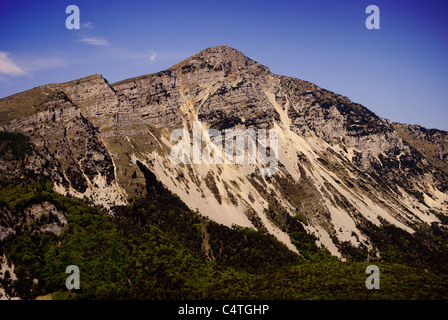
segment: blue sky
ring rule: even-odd
[[[322,87],[348,97],[353,101],[362,104],[380,116],[395,121],[448,130],[448,1],[422,0],[300,0],[254,1],[250,0],[202,1],[179,0],[163,1],[62,1],[19,1],[2,0],[0,4],[0,98],[44,84],[67,81],[97,73],[101,74],[112,83],[127,78],[160,71],[208,47],[224,44],[234,47],[253,59],[269,67],[272,72],[313,82]],[[81,29],[69,31],[65,25],[67,6],[73,4],[79,6]],[[380,30],[369,30],[365,27],[366,7],[372,4],[380,8]]]

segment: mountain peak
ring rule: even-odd
[[[0,141],[0,185],[38,180],[53,181],[56,191],[98,204],[113,211],[114,207],[127,205],[129,199],[151,193],[156,181],[167,187],[188,206],[218,223],[248,227],[270,233],[291,249],[306,257],[307,247],[319,248],[323,245],[331,254],[342,259],[383,258],[395,242],[381,242],[387,232],[410,243],[435,239],[431,233],[414,239],[413,233],[422,234],[447,221],[448,213],[448,165],[446,149],[448,136],[443,132],[427,132],[416,127],[393,126],[364,107],[336,94],[305,81],[269,73],[269,69],[229,46],[217,46],[203,50],[167,70],[110,84],[98,74],[64,83],[40,87],[0,100],[0,131],[17,132],[27,135],[33,147],[26,159],[14,160],[11,149],[15,140],[4,136]],[[427,252],[432,252],[440,270],[447,270],[448,253],[438,239],[421,252],[417,259],[413,256],[405,259],[422,261],[422,266],[428,268]],[[392,256],[417,252],[420,248],[409,250],[407,245],[399,245]],[[10,228],[0,220],[0,233]],[[184,160],[173,161],[173,151],[178,160],[180,150]],[[270,176],[265,176],[266,169],[277,171]],[[181,142],[173,140],[179,129]],[[439,260],[441,251],[447,253]],[[316,250],[309,257],[316,258]]]
[[[217,45],[219,46],[210,47],[199,52],[198,55],[210,55],[210,56],[226,58],[230,60],[251,60],[245,55],[240,51],[232,47],[225,45]]]
[[[212,68],[215,70],[220,70],[225,69],[227,72],[232,71],[238,71],[244,69],[261,72],[261,71],[269,73],[270,72],[268,68],[251,59],[238,50],[226,45],[219,45],[205,49],[170,68],[170,69],[187,68],[185,67],[192,68],[190,67],[200,68],[205,67]]]

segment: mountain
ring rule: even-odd
[[[164,71],[125,80],[111,84],[98,74],[64,83],[44,85],[0,100],[0,129],[3,133],[0,144],[0,183],[4,186],[21,182],[51,181],[56,192],[100,206],[113,216],[116,209],[161,188],[166,188],[176,195],[191,209],[222,225],[248,227],[273,236],[305,259],[311,259],[307,253],[310,243],[317,248],[323,247],[340,260],[368,261],[394,256],[390,251],[391,245],[398,246],[400,259],[414,266],[429,268],[435,272],[445,272],[447,259],[445,238],[448,209],[448,132],[391,122],[378,116],[358,103],[306,81],[274,74],[266,67],[227,46],[218,46],[204,50]],[[197,147],[201,150],[213,140],[207,134],[209,127],[223,133],[230,129],[245,133],[262,129],[270,133],[276,131],[278,148],[265,147],[278,162],[274,174],[265,174],[266,165],[260,161],[229,164],[205,163],[176,163],[172,161],[172,151],[178,141],[171,136],[176,129],[183,129],[192,136],[197,129],[202,139]],[[18,222],[4,205],[3,214],[9,218],[0,221],[0,240],[12,234]],[[44,210],[50,206],[45,204],[38,209]]]

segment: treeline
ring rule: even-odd
[[[378,248],[381,257],[380,261],[388,263],[399,263],[408,265],[408,266],[427,270],[434,273],[441,274],[448,274],[448,227],[434,223],[424,229],[411,234],[383,220],[381,226],[377,226],[365,219],[358,227],[363,233],[367,235],[373,244]]]
[[[65,197],[52,191],[51,183],[42,184],[9,186],[0,191],[0,200],[13,212],[20,212],[32,204],[47,201],[66,214],[68,223],[65,231],[59,236],[49,233],[41,233],[38,224],[26,225],[16,229],[16,234],[6,239],[2,244],[6,257],[16,266],[15,271],[20,280],[14,283],[13,292],[23,298],[28,299],[65,290],[65,266],[76,265],[81,269],[82,284],[81,289],[75,292],[77,298],[88,299],[94,298],[129,299],[201,298],[210,296],[211,288],[219,286],[222,280],[240,272],[257,273],[271,271],[297,263],[297,255],[290,251],[274,237],[243,229],[233,229],[215,224],[188,209],[178,197],[165,190],[145,198],[133,199],[128,206],[116,208],[113,217],[94,207],[88,205],[79,200]],[[205,235],[201,229],[201,223],[205,224],[211,240],[217,258],[213,261],[207,259],[202,246]],[[219,236],[224,238],[217,242]]]
[[[274,237],[244,228],[229,228],[210,221],[187,208],[180,199],[165,189],[152,188],[148,197],[132,199],[128,206],[116,208],[114,217],[79,200],[66,197],[52,191],[52,183],[10,186],[0,190],[0,201],[12,211],[21,212],[31,204],[47,201],[66,214],[67,222],[65,230],[60,236],[40,231],[38,224],[22,225],[16,229],[16,234],[7,238],[0,243],[3,252],[14,265],[18,281],[12,281],[10,276],[4,277],[0,284],[10,292],[24,299],[31,299],[48,294],[58,298],[85,299],[410,299],[448,299],[448,285],[447,276],[439,276],[406,266],[376,262],[381,271],[381,290],[366,290],[365,285],[367,264],[355,262],[345,263],[338,261],[311,263],[290,251]],[[68,265],[77,265],[80,270],[80,289],[69,292],[65,286],[66,275],[65,270]],[[203,246],[208,240],[211,253],[207,256]]]
[[[236,269],[258,274],[274,271],[280,267],[292,266],[305,261],[281,243],[273,236],[269,234],[264,234],[247,228],[235,227],[232,229],[209,220],[207,226],[207,231],[210,237],[209,241],[212,257],[218,264],[223,266],[232,267]]]

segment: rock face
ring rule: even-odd
[[[446,180],[448,172],[448,132],[435,129],[431,129],[429,130],[417,125],[410,125],[395,123],[393,123],[394,128],[401,138],[426,158],[432,166],[438,169],[434,173],[439,177],[436,179],[438,188],[445,192],[447,191],[448,181]]]
[[[191,209],[229,226],[233,224],[261,229],[271,233],[295,251],[288,230],[292,219],[317,236],[317,241],[341,259],[341,242],[357,248],[376,249],[364,231],[367,223],[377,225],[392,224],[410,233],[439,222],[438,216],[448,214],[448,183],[447,132],[391,123],[349,99],[302,80],[272,74],[268,69],[227,45],[207,49],[164,71],[110,84],[99,74],[65,83],[42,86],[0,100],[0,130],[20,132],[28,136],[33,146],[32,153],[24,160],[4,159],[0,161],[0,176],[3,183],[43,176],[55,181],[56,191],[82,198],[107,207],[126,203],[127,197],[145,194],[145,178],[137,163],[145,165],[165,186],[178,195]],[[174,129],[183,128],[191,133],[197,120],[204,135],[210,127],[222,131],[229,129],[276,129],[278,133],[278,171],[273,175],[260,175],[261,164],[205,164],[174,164],[169,154],[176,142],[169,139]]]

